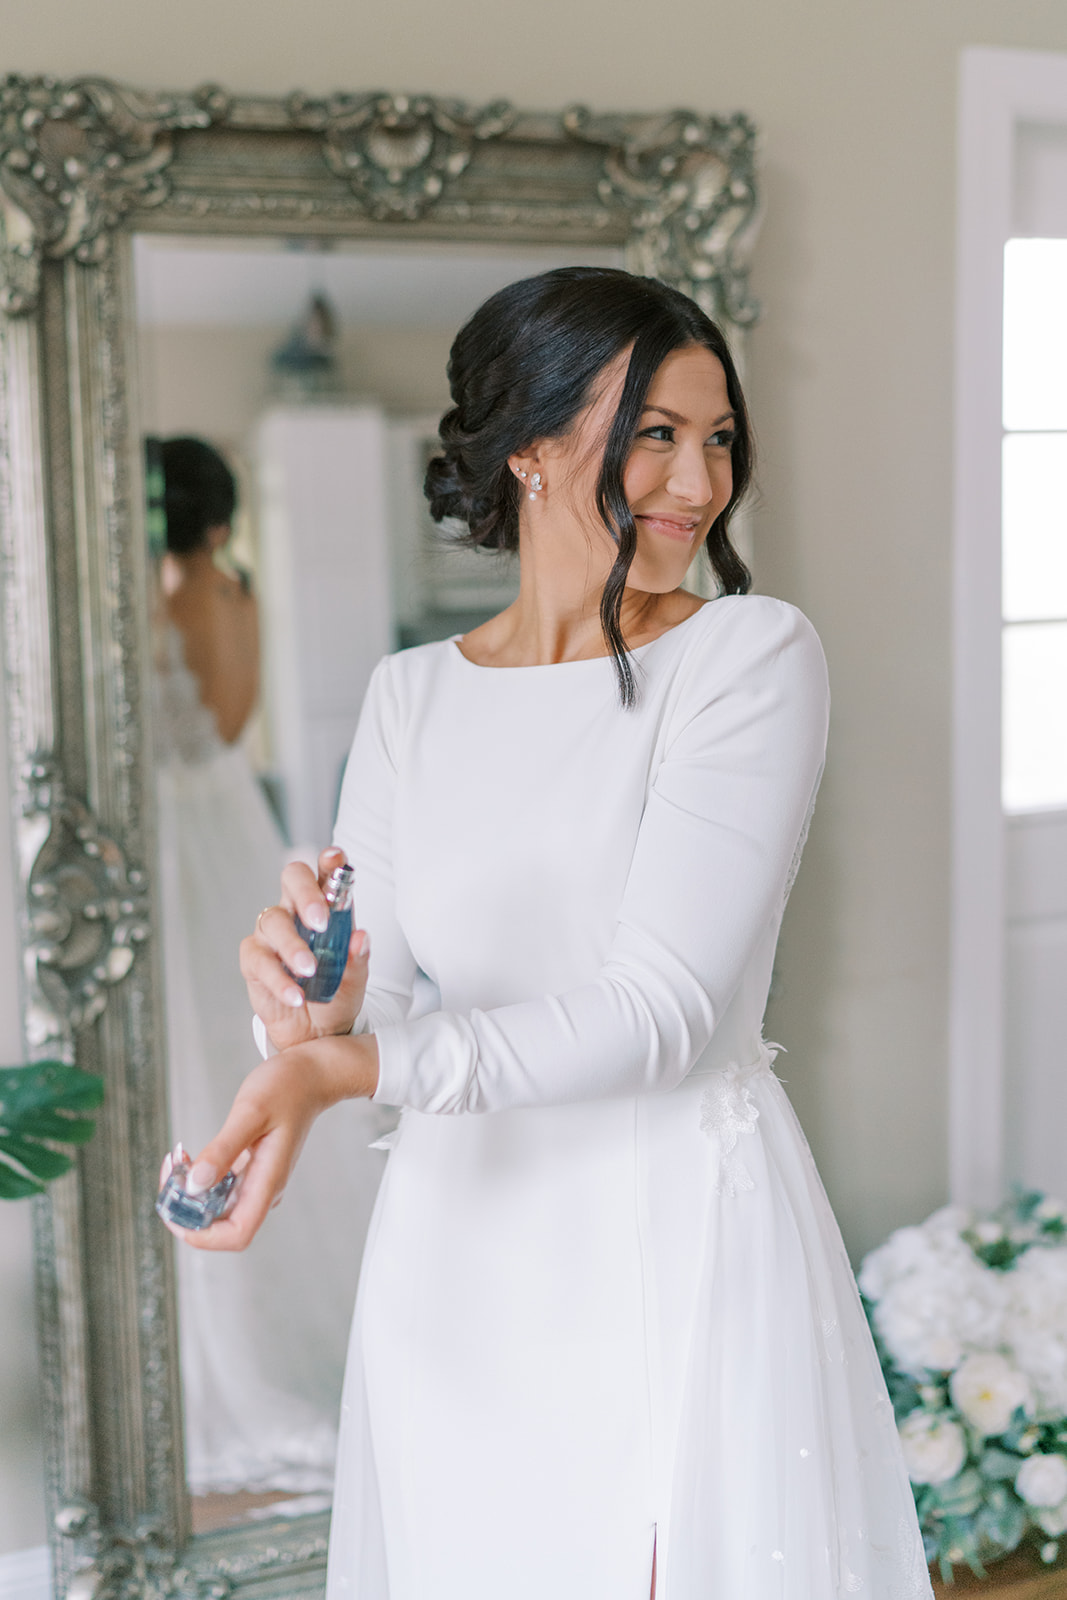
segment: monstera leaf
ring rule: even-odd
[[[103,1098],[103,1079],[56,1061],[44,1061],[20,1067],[0,1069],[0,1199],[17,1199],[43,1192],[45,1184],[69,1170],[74,1160],[55,1146],[87,1143],[96,1129],[93,1119],[82,1114],[99,1108]]]

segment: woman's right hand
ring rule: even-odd
[[[353,930],[345,972],[337,992],[329,1002],[309,1003],[290,973],[312,974],[315,960],[296,928],[294,913],[309,929],[325,928],[330,913],[322,889],[330,872],[344,861],[343,851],[332,847],[319,854],[317,877],[305,863],[294,860],[283,869],[281,902],[262,911],[251,935],[240,944],[240,964],[253,1010],[260,1016],[275,1049],[282,1050],[328,1034],[349,1034],[362,1005],[368,973],[369,937],[363,930]]]

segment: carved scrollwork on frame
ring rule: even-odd
[[[499,101],[482,108],[472,108],[461,102],[430,97],[373,93],[362,95],[339,94],[321,101],[294,94],[287,103],[293,125],[322,134],[324,156],[331,170],[344,179],[374,219],[417,221],[428,212],[469,165],[477,142],[501,138],[512,126],[517,114],[507,102]]]
[[[26,78],[10,75],[0,81],[0,270],[0,308],[14,314],[32,310],[37,299],[41,258],[71,255],[85,264],[96,260],[103,236],[132,208],[157,205],[169,192],[164,174],[173,154],[173,130],[206,127],[228,110],[229,98],[210,86],[184,98],[144,95],[90,78],[62,83],[46,77]]]
[[[103,1529],[97,1508],[87,1501],[78,1501],[61,1507],[54,1519],[59,1536],[72,1542],[76,1551],[73,1577],[66,1592],[66,1600],[225,1600],[232,1587],[226,1576],[202,1573],[175,1564],[173,1548],[152,1521],[144,1521],[128,1532],[111,1526]]]
[[[51,763],[39,761],[27,773],[29,800],[18,823],[20,848],[27,871],[29,939],[25,951],[28,996],[27,1036],[31,1049],[70,1056],[74,1031],[94,1019],[105,1007],[108,989],[123,979],[132,967],[138,945],[148,937],[149,921],[145,874],[128,867],[118,846],[103,833],[87,807],[66,793]]]
[[[160,208],[177,217],[277,217],[279,223],[320,218],[334,228],[348,214],[388,226],[432,219],[450,228],[464,222],[536,234],[546,226],[609,226],[612,217],[624,217],[631,265],[689,292],[712,314],[744,328],[759,316],[748,287],[748,259],[758,218],[754,125],[741,113],[725,118],[679,110],[653,115],[597,115],[578,105],[554,117],[521,113],[504,100],[476,107],[459,100],[378,92],[312,98],[296,92],[282,102],[232,97],[213,85],[183,96],[146,95],[96,79],[60,81],[12,76],[0,81],[0,311],[26,313],[36,304],[41,259],[68,256],[91,265],[103,247],[104,235],[132,214]],[[325,169],[345,187],[322,193],[265,162],[262,193],[249,166],[246,186],[189,184],[174,172],[180,136],[213,128],[249,134],[297,130],[318,139]],[[587,194],[554,194],[546,165],[542,192],[532,193],[530,176],[569,144],[599,152],[599,169]],[[494,147],[493,165],[481,172],[478,156]]]
[[[739,113],[729,118],[703,117],[682,110],[651,117],[594,116],[586,107],[572,107],[563,113],[562,126],[574,140],[600,147],[604,153],[604,174],[598,187],[605,202],[618,196],[632,212],[637,248],[636,269],[674,284],[697,299],[711,316],[724,316],[737,326],[748,327],[758,319],[759,307],[748,287],[748,257],[758,219],[755,167],[756,130],[751,120]]]

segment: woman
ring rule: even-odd
[[[170,438],[156,447],[163,474],[166,539],[156,623],[156,714],[170,1106],[173,1131],[194,1149],[218,1127],[256,1057],[240,987],[237,949],[242,935],[274,888],[287,852],[241,741],[258,694],[258,608],[248,582],[221,570],[215,558],[230,540],[237,488],[229,467],[214,447],[197,438]],[[315,1161],[303,1169],[284,1216],[239,1263],[183,1255],[178,1278],[187,1475],[194,1493],[328,1490],[333,1476],[345,1341],[362,1240],[385,1157],[364,1151],[379,1119],[370,1105],[352,1103],[339,1123],[323,1122],[315,1134]],[[355,1219],[356,1243],[327,1226],[339,1198]]]
[[[370,1600],[825,1600],[829,1596],[922,1597],[931,1593],[889,1403],[833,1218],[760,1033],[777,933],[821,769],[828,711],[823,656],[811,626],[788,604],[746,594],[749,575],[728,542],[728,519],[750,480],[752,439],[736,372],[721,333],[687,298],[662,284],[609,269],[561,269],[501,290],[460,331],[449,363],[453,401],[426,484],[434,517],[463,517],[476,543],[519,547],[522,586],[515,605],[464,637],[387,658],[372,680],[346,776],[335,839],[355,864],[363,933],[355,935],[345,986],[328,1008],[306,1007],[290,976],[311,964],[292,920],[322,921],[323,898],[311,873],[293,868],[241,953],[252,1003],[280,1054],[255,1071],[193,1172],[205,1184],[250,1148],[243,1192],[231,1216],[194,1241],[209,1250],[243,1247],[280,1191],[313,1118],[347,1096],[367,1096],[405,1108],[368,1243],[346,1375],[328,1594]],[[679,586],[703,543],[725,593],[707,605]],[[443,1009],[412,1022],[406,1014],[417,964],[437,981]]]

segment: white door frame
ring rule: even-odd
[[[952,1200],[966,1204],[997,1204],[1004,1190],[1004,883],[1005,839],[1001,797],[1001,501],[1003,248],[1012,231],[1016,130],[1029,123],[1067,124],[1067,55],[973,47],[962,52],[959,109],[953,621],[954,708],[949,1071],[949,1175]]]

